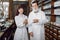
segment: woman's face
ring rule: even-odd
[[[17,11],[21,14],[23,14],[24,10],[23,12],[23,8],[21,8]]]

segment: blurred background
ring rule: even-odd
[[[22,6],[24,9],[25,14],[24,12],[24,14],[28,16],[30,11],[32,10],[31,7],[31,2],[34,0],[0,0],[0,40],[13,40],[14,34],[16,29],[16,25],[14,19],[14,18],[16,15],[16,13],[18,6]],[[48,40],[60,40],[60,0],[37,0],[39,5],[38,5],[40,9],[44,12],[46,16],[49,21],[49,22],[45,24],[45,39]],[[28,29],[27,28],[27,30],[28,30]],[[28,35],[29,35],[29,34],[28,33]]]

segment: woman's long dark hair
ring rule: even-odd
[[[21,8],[24,9],[22,6],[18,6],[16,13],[16,16],[19,15],[19,11],[17,11]]]

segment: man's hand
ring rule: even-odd
[[[33,23],[38,23],[40,21],[37,19],[33,19]]]
[[[33,37],[33,32],[30,32],[29,35]]]
[[[28,24],[28,20],[26,18],[23,23],[23,24],[27,25]]]

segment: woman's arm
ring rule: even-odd
[[[16,15],[15,20],[15,22],[18,28],[19,27],[23,27],[24,25],[21,20],[19,21],[18,22],[19,19]]]

